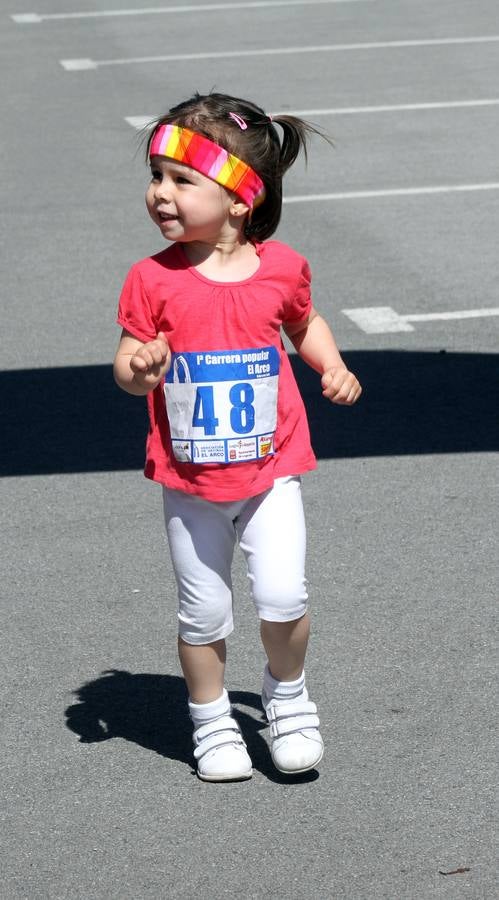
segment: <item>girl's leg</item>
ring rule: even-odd
[[[212,503],[182,492],[164,489],[164,506],[166,530],[178,589],[178,622],[182,659],[187,665],[187,680],[194,678],[197,664],[203,669],[207,664],[209,672],[223,668],[225,658],[222,643],[233,629],[231,567],[236,537],[233,523],[225,504]],[[198,655],[186,648],[184,654],[184,644],[203,648]]]
[[[225,640],[221,640],[205,645],[196,645],[188,644],[179,635],[178,642],[179,657],[190,699],[194,704],[205,704],[215,700],[221,696],[224,688],[224,676],[226,656],[226,649]]]
[[[310,630],[310,620],[307,612],[301,618],[288,622],[280,622],[261,620],[260,627],[262,642],[267,655],[270,671],[275,680],[285,682],[294,681],[300,677],[303,671]]]
[[[251,777],[252,765],[237,723],[231,715],[230,701],[224,686],[224,677],[226,653],[225,638],[233,629],[232,607],[231,564],[236,539],[230,505],[211,503],[190,495],[164,489],[165,522],[172,560],[178,587],[179,609],[179,629],[178,648],[180,661],[189,693],[189,710],[194,726],[193,742],[198,774],[201,779],[209,781],[243,780]]]
[[[272,759],[279,770],[287,774],[294,774],[314,768],[322,757],[323,747],[316,705],[310,702],[305,684],[304,664],[310,629],[309,617],[306,611],[307,593],[305,585],[305,527],[299,478],[276,479],[273,489],[247,503],[236,524],[241,547],[246,557],[252,594],[261,622],[261,637],[269,661],[264,674],[262,700],[270,726]]]

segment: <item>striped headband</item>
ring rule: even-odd
[[[157,155],[171,158],[192,168],[233,192],[251,209],[262,203],[265,197],[265,189],[262,180],[250,166],[209,139],[184,127],[171,124],[165,124],[158,127],[152,137],[150,148],[150,156]]]

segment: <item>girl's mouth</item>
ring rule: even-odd
[[[158,216],[160,220],[161,221],[165,222],[177,220],[175,219],[179,218],[175,215],[161,212],[158,212]]]

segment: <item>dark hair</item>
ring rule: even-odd
[[[251,166],[264,182],[266,193],[264,201],[247,217],[244,230],[248,238],[263,241],[274,233],[280,221],[282,206],[282,180],[285,173],[295,161],[300,151],[307,157],[307,139],[311,133],[319,134],[331,143],[330,139],[317,128],[304,120],[292,115],[279,115],[271,118],[259,107],[251,102],[223,94],[213,92],[206,95],[195,94],[192,98],[179,104],[153,122],[147,137],[147,160],[153,135],[158,126],[170,123],[186,127],[210,139]],[[248,127],[244,131],[230,116],[230,112],[242,118]],[[276,124],[283,130],[280,139]]]

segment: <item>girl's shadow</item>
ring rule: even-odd
[[[193,766],[192,743],[192,724],[188,715],[186,687],[182,677],[144,673],[136,674],[119,670],[106,670],[100,677],[86,683],[74,692],[78,700],[65,711],[67,727],[78,735],[81,743],[94,743],[118,737],[131,741],[162,756]],[[267,744],[260,731],[268,726],[263,716],[259,695],[251,692],[237,691],[229,693],[235,716],[240,724],[254,767],[272,781],[280,783],[315,780],[319,775],[315,770],[292,778],[280,774],[273,766]],[[252,714],[239,710],[239,705],[253,710]]]

